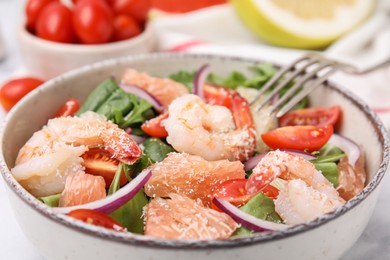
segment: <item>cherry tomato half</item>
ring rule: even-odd
[[[196,10],[202,8],[214,5],[226,3],[228,1],[226,0],[184,0],[186,1],[180,0],[152,0],[152,5],[153,7],[167,12],[180,13],[188,12]]]
[[[147,20],[147,16],[149,11],[151,7],[151,1],[149,0],[113,0],[113,9],[116,14],[128,15],[134,18],[138,23],[142,24]]]
[[[54,117],[59,117],[74,116],[78,110],[79,110],[80,106],[79,102],[75,99],[73,98],[68,99],[63,105],[56,113]]]
[[[147,121],[141,125],[141,129],[147,134],[153,137],[162,138],[164,138],[168,136],[168,134],[164,127],[161,124],[162,121],[168,118],[169,115],[168,112],[166,112],[158,116]]]
[[[102,0],[81,0],[76,3],[74,8],[73,19],[73,25],[76,33],[81,43],[88,44],[94,44],[105,43],[110,41],[114,30],[113,19],[113,15],[110,8],[106,2]]]
[[[307,125],[313,125],[319,127],[327,125],[335,125],[340,117],[341,112],[341,108],[338,106],[333,106],[329,108],[311,108],[303,109],[292,111],[286,114],[279,119],[279,125],[282,126]]]
[[[36,28],[36,23],[40,13],[43,9],[46,6],[50,3],[59,0],[28,0],[25,5],[26,23],[26,28],[32,32],[35,32]]]
[[[0,92],[0,100],[2,105],[7,112],[21,99],[28,93],[42,84],[43,84],[43,81],[39,79],[31,77],[27,77],[23,78],[20,78],[8,81],[1,87]]]
[[[312,152],[317,150],[321,148],[329,139],[333,133],[333,125],[328,125],[320,128],[313,126],[287,126],[278,128],[271,131],[262,135],[261,136],[263,140],[270,148],[275,149],[285,149],[308,150],[308,152]]]
[[[111,229],[118,231],[126,231],[126,229],[118,222],[113,218],[110,216],[98,211],[90,209],[77,209],[68,213],[68,217],[69,216],[87,223]]]
[[[53,2],[45,6],[38,16],[36,28],[36,33],[38,37],[51,41],[59,42],[64,43],[73,43],[75,40],[75,36],[74,31],[72,25],[72,12],[65,6],[59,2]]]
[[[140,26],[131,16],[125,15],[120,15],[114,18],[114,34],[113,39],[114,41],[118,41],[128,39],[136,36],[140,34],[142,30]]]
[[[83,165],[85,168],[85,172],[97,176],[102,176],[104,179],[106,184],[106,188],[109,188],[112,182],[119,164],[119,160],[113,158],[111,153],[106,150],[98,148],[91,148],[81,156],[84,160]],[[124,185],[127,181],[124,171],[122,171],[120,181],[120,186]]]
[[[252,197],[252,195],[248,195],[246,192],[245,186],[246,186],[247,179],[231,179],[233,180],[229,180],[225,181],[218,185],[213,189],[213,193],[212,196],[222,198],[228,201],[234,205],[238,207],[242,206],[248,202]],[[215,208],[215,206],[212,207]]]

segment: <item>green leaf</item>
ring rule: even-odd
[[[151,165],[155,163],[147,154],[143,154],[134,164],[130,165],[125,165],[125,173],[127,173],[127,176],[129,180],[132,179],[128,176],[131,172],[133,177],[137,176],[138,174]]]
[[[140,190],[132,199],[112,213],[111,212],[111,216],[124,226],[130,232],[142,234],[144,227],[142,215],[143,211],[143,207],[149,202],[143,190]],[[122,172],[122,168],[125,168],[125,172],[130,182],[132,178],[128,177],[129,169],[125,167],[129,165],[123,165],[121,162],[118,167],[113,180],[108,191],[108,195],[111,195],[120,189],[120,177]]]
[[[131,94],[127,94],[132,105],[132,109],[131,110],[128,114],[124,116],[123,121],[123,123],[119,126],[123,129],[124,129],[138,123],[142,123],[149,119],[144,116],[145,115],[149,115],[151,111],[147,112],[147,110],[151,109],[152,105],[146,101],[137,97],[137,96]]]
[[[112,79],[107,79],[97,86],[89,95],[77,113],[77,115],[79,115],[87,111],[97,111],[100,107],[110,96],[115,91],[119,88],[115,81]]]
[[[123,90],[118,88],[114,91],[102,105],[96,110],[94,111],[99,114],[104,115],[108,120],[112,120],[115,119],[115,114],[120,114],[124,115],[128,114],[130,110],[134,110],[134,105],[131,101],[131,99],[128,94],[126,94]]]
[[[142,188],[129,202],[128,202],[118,209],[110,215],[119,222],[125,227],[126,227],[128,231],[134,233],[143,234],[144,230],[143,208],[148,204],[148,200]]]
[[[283,222],[279,215],[275,211],[275,206],[273,200],[266,196],[260,193],[255,196],[246,204],[239,209],[247,213],[260,219],[277,223],[281,223]],[[252,231],[244,227],[240,227],[235,231],[234,235],[237,236],[247,235],[255,232]]]
[[[337,166],[338,165],[334,162],[318,162],[314,163],[316,169],[320,171],[325,177],[327,179],[332,183],[334,187],[337,187],[339,182],[339,172]]]
[[[153,161],[158,162],[162,161],[168,154],[168,153],[176,151],[171,147],[172,146],[166,144],[161,140],[157,138],[149,138],[145,140],[143,144],[144,148],[144,153],[148,155]]]
[[[52,195],[43,197],[39,197],[38,200],[39,200],[47,205],[47,206],[52,207],[58,207],[59,203],[60,195],[62,194],[54,194],[56,195]]]
[[[196,72],[196,71],[191,72],[185,71],[179,71],[175,73],[170,75],[169,78],[181,83],[187,87],[190,93],[194,92],[193,91],[193,83]]]

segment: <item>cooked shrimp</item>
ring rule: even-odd
[[[153,174],[145,186],[145,193],[151,197],[165,197],[172,193],[177,193],[187,196],[192,199],[200,199],[206,207],[211,205],[213,188],[224,181],[231,179],[245,179],[245,173],[243,165],[240,161],[233,161],[223,160],[209,162],[201,157],[182,153],[170,153],[164,160],[151,166]]]
[[[201,240],[216,239],[224,239],[229,238],[238,226],[236,222],[231,217],[224,213],[205,207],[199,202],[182,195],[172,193],[167,195],[168,199],[163,199],[159,197],[152,199],[150,203],[146,206],[145,215],[145,235],[169,239],[197,239]]]
[[[361,156],[357,162],[356,166],[349,165],[347,157],[341,158],[340,162],[336,165],[339,171],[339,183],[336,189],[340,195],[343,199],[348,200],[360,193],[364,189],[366,178],[366,172],[364,167],[365,163],[364,160],[364,156]]]
[[[308,185],[302,179],[289,180],[279,192],[278,198],[274,201],[275,205],[275,211],[279,214],[286,224],[290,225],[294,225],[310,221],[324,214],[331,212],[339,206],[335,201],[329,198],[326,194],[315,189]]]
[[[109,151],[113,157],[123,162],[130,164],[134,162],[141,156],[142,152],[138,146],[127,133],[116,125],[106,120],[100,116],[92,112],[88,112],[81,117],[62,117],[49,120],[48,124],[32,136],[20,150],[16,160],[15,166],[11,171],[17,180],[29,191],[36,196],[45,196],[62,192],[66,178],[70,173],[83,172],[84,169],[81,164],[83,160],[80,156],[91,147],[101,147]]]
[[[149,76],[148,74],[139,72],[133,69],[127,69],[125,73],[122,78],[122,82],[142,88],[152,94],[157,100],[161,102],[164,107],[168,107],[171,102],[178,97],[188,94],[188,89],[182,84],[173,80],[166,78],[157,78]]]
[[[210,161],[223,159],[234,160],[245,160],[252,154],[255,148],[255,139],[253,129],[245,126],[244,122],[237,119],[239,127],[236,127],[233,116],[240,113],[239,103],[236,107],[233,114],[229,109],[223,106],[206,104],[201,98],[195,95],[188,94],[173,101],[169,107],[169,117],[162,123],[168,133],[167,141],[178,151],[200,156]],[[242,102],[236,100],[234,102]]]
[[[286,185],[281,189],[278,198],[274,201],[280,211],[276,210],[286,222],[288,224],[294,224],[289,221],[294,222],[299,216],[306,221],[313,219],[306,216],[306,211],[310,211],[311,206],[313,209],[313,216],[317,217],[324,213],[329,212],[346,203],[339,195],[337,191],[333,186],[320,172],[316,170],[313,164],[301,157],[277,150],[268,153],[258,164],[254,169],[248,180],[246,188],[248,193],[252,194],[260,191],[278,177],[288,181]],[[297,188],[303,186],[294,181],[299,180],[303,182],[306,188],[301,190]],[[313,205],[321,200],[321,206]],[[301,200],[303,204],[296,204]],[[315,208],[320,206],[320,209]]]

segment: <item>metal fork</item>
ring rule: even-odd
[[[364,70],[358,70],[355,66],[327,58],[317,53],[308,53],[294,61],[294,62],[278,71],[259,91],[255,98],[250,104],[258,111],[276,97],[284,87],[293,82],[293,86],[279,99],[275,102],[271,104],[270,112],[271,114],[277,112],[275,117],[281,117],[317,87],[324,83],[332,74],[339,70],[340,70],[346,73],[358,75],[365,74],[390,64],[390,58],[387,59]],[[267,96],[263,98],[263,93],[272,89],[272,90]]]

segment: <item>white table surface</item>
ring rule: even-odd
[[[357,242],[342,258],[342,260],[383,260],[390,259],[390,177],[386,176],[383,181],[383,187],[376,207],[372,217],[365,231]],[[4,188],[4,181],[0,177],[0,259],[15,260],[23,259],[32,260],[41,260],[43,258],[27,239],[15,220],[6,194]],[[16,73],[22,65],[16,38],[15,35],[15,29],[17,22],[21,15],[20,6],[20,2],[13,0],[0,0],[0,42],[2,40],[5,50],[6,56],[0,60],[0,84]],[[0,107],[0,121],[2,122],[6,114]]]

